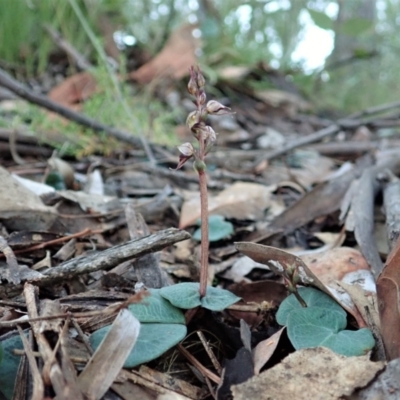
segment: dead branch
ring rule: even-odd
[[[54,284],[71,279],[79,275],[90,273],[99,270],[107,270],[112,268],[123,262],[154,252],[159,251],[164,248],[177,242],[191,238],[188,232],[174,228],[170,228],[151,235],[147,236],[118,245],[100,252],[79,257],[72,259],[46,271],[41,275],[30,280],[30,282],[41,286]],[[0,286],[0,296],[3,297],[15,295],[21,292],[23,284],[16,285],[8,284]]]

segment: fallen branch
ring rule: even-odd
[[[3,70],[0,67],[0,85],[8,89],[20,97],[30,102],[60,115],[83,126],[85,126],[97,132],[105,132],[119,140],[133,145],[139,147],[143,146],[142,140],[131,133],[101,123],[80,113],[74,111],[51,100],[46,96],[32,91],[14,79]]]
[[[30,282],[39,286],[46,286],[66,281],[80,275],[102,270],[108,270],[118,265],[123,262],[154,252],[158,251],[177,242],[191,238],[188,232],[174,228],[170,228],[147,236],[121,244],[97,253],[81,256],[65,262],[53,268],[47,270],[42,274],[31,279]],[[20,293],[23,288],[22,284],[16,285],[8,284],[0,286],[0,297],[16,295]],[[22,276],[21,280],[24,280]]]
[[[374,122],[378,119],[371,118],[367,120],[363,120],[361,117],[384,112],[400,106],[400,102],[395,102],[382,105],[378,107],[372,107],[363,111],[353,114],[345,118],[340,119],[337,122],[314,133],[290,142],[275,150],[264,153],[264,155],[258,158],[253,164],[253,168],[256,168],[261,162],[273,159],[285,154],[294,149],[318,142],[327,137],[332,136],[337,133],[342,129],[353,129],[363,125],[374,125]],[[398,121],[390,121],[390,124],[398,124]],[[398,114],[390,117],[399,117]]]

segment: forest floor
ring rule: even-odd
[[[53,398],[158,399],[249,399],[367,399],[399,399],[400,317],[398,303],[400,233],[400,141],[399,130],[400,102],[378,106],[338,119],[322,118],[279,73],[262,64],[251,70],[227,68],[215,82],[205,85],[210,97],[231,108],[233,114],[209,117],[209,122],[219,138],[206,158],[210,246],[207,285],[228,290],[242,300],[218,308],[212,295],[193,313],[168,302],[162,289],[179,283],[198,282],[201,245],[199,182],[191,160],[177,171],[179,152],[176,146],[158,144],[147,131],[136,134],[85,115],[83,105],[99,93],[99,79],[89,71],[80,72],[52,85],[44,94],[0,71],[0,85],[3,89],[0,114],[11,120],[26,103],[43,111],[46,120],[58,122],[57,129],[33,133],[27,119],[22,126],[0,128],[0,297],[0,340],[3,348],[0,366],[0,399]],[[184,116],[195,109],[185,88],[192,59],[174,66],[168,49],[156,61],[152,60],[130,75],[132,86],[155,84],[150,95]],[[305,298],[311,320],[281,322],[278,311],[290,292]],[[177,144],[196,142],[181,116],[181,123],[168,128]],[[248,85],[248,77],[273,77],[279,89],[256,90]],[[62,130],[70,121],[96,135],[66,137]],[[63,142],[74,140],[80,155],[63,155]],[[321,314],[338,306],[341,320],[330,314],[327,327]],[[96,336],[112,323],[113,327],[102,346]],[[169,76],[156,75],[167,62]],[[145,304],[145,311],[134,311],[136,306]],[[310,286],[319,289],[314,292],[303,291]],[[150,109],[148,119],[156,117]]]

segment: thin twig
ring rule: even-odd
[[[215,374],[205,367],[194,357],[180,344],[177,345],[177,346],[179,350],[192,364],[194,366],[200,371],[202,375],[207,377],[213,381],[214,383],[219,384],[221,379]]]
[[[87,116],[72,110],[51,100],[49,97],[34,92],[14,79],[8,74],[0,68],[0,85],[8,89],[20,97],[32,103],[56,113],[83,126],[87,127],[97,132],[105,132],[119,140],[133,145],[138,147],[142,147],[142,141],[140,138],[136,137],[130,132],[124,131],[101,123]]]

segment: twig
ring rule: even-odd
[[[86,59],[83,55],[78,52],[72,44],[63,39],[60,33],[54,29],[48,24],[46,24],[43,26],[55,44],[63,51],[67,54],[69,58],[73,60],[79,69],[83,70],[87,70],[93,67]]]
[[[79,275],[93,272],[99,270],[103,270],[110,269],[121,263],[144,255],[149,253],[158,251],[177,242],[188,239],[192,236],[186,231],[170,228],[151,235],[124,243],[94,254],[90,254],[69,260],[55,267],[45,271],[42,275],[34,277],[31,281],[40,286],[62,282]],[[22,285],[8,285],[0,285],[0,296],[8,297],[12,294],[18,293],[22,290]]]
[[[215,355],[213,351],[210,347],[206,340],[204,335],[202,331],[197,331],[197,334],[201,341],[203,345],[203,346],[207,353],[214,367],[219,374],[223,373],[222,372],[222,368]]]
[[[258,158],[252,166],[254,168],[262,162],[273,159],[285,154],[294,149],[313,143],[317,142],[325,138],[333,135],[339,132],[343,128],[354,128],[360,125],[371,123],[373,122],[373,120],[365,121],[358,119],[365,115],[369,115],[389,110],[395,108],[400,107],[400,102],[399,102],[385,104],[377,107],[372,107],[358,113],[355,113],[347,117],[340,119],[335,123],[314,133],[290,142],[278,149],[269,152]]]
[[[44,386],[42,378],[35,359],[35,356],[25,335],[20,326],[16,326],[20,335],[23,345],[24,349],[24,353],[28,360],[33,380],[33,385],[32,400],[42,400],[44,393]]]
[[[215,374],[205,367],[194,357],[180,344],[177,345],[177,346],[179,350],[192,364],[194,366],[200,371],[202,375],[207,377],[213,381],[214,383],[219,384],[221,379]]]
[[[142,140],[139,138],[132,135],[132,133],[115,128],[101,123],[89,117],[74,111],[53,101],[46,96],[32,91],[14,79],[3,70],[0,67],[0,85],[8,89],[20,97],[32,103],[56,113],[70,120],[87,127],[97,132],[105,132],[119,140],[131,144],[135,146],[142,147]]]

